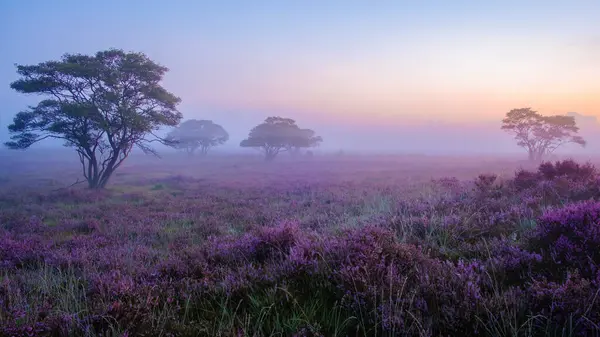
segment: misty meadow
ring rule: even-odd
[[[342,151],[318,151],[325,139],[309,125],[285,116],[270,116],[246,132],[237,155],[217,151],[232,137],[226,126],[207,119],[186,119],[177,106],[183,101],[161,83],[168,69],[141,53],[111,49],[92,54],[65,54],[62,59],[16,66],[19,78],[11,83],[13,91],[40,99],[16,114],[8,129],[10,137],[2,154],[0,209],[0,336],[591,336],[599,334],[600,314],[600,176],[593,163],[561,158],[554,151],[567,144],[586,145],[574,115],[546,115],[526,107],[509,110],[498,125],[523,149],[522,160],[493,156],[356,155]],[[34,145],[48,139],[60,140],[66,149],[39,150]]]

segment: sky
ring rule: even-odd
[[[325,147],[423,151],[444,145],[443,150],[475,149],[479,151],[514,150],[513,141],[499,130],[500,120],[512,108],[531,107],[543,114],[563,114],[569,112],[600,118],[600,0],[467,1],[463,0],[381,1],[328,0],[274,1],[129,0],[79,1],[6,0],[0,3],[0,80],[0,140],[7,140],[6,127],[16,112],[39,99],[11,91],[8,84],[17,79],[14,64],[29,64],[58,59],[65,53],[92,53],[112,47],[142,52],[170,69],[164,80],[165,87],[183,99],[180,110],[186,118],[210,119],[224,126],[232,135],[230,144],[237,145],[252,127],[271,114],[295,118],[301,126],[312,128],[323,136]]]

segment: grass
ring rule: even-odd
[[[521,165],[511,160],[481,163],[474,159],[391,157],[286,159],[267,164],[247,158],[219,157],[201,162],[175,157],[158,162],[134,160],[117,173],[107,191],[88,191],[79,187],[64,189],[38,184],[47,173],[27,170],[28,177],[16,176],[1,186],[0,201],[0,335],[155,336],[437,336],[479,334],[485,336],[597,335],[598,281],[566,265],[555,265],[543,251],[530,245],[543,213],[584,200],[598,200],[597,184],[588,180],[583,191],[561,187],[564,182],[545,181],[538,186],[521,191],[514,186],[513,172]],[[481,187],[473,182],[479,174],[499,173],[499,182]],[[68,172],[70,167],[49,167],[50,172]],[[532,261],[534,254],[541,254],[540,262]]]

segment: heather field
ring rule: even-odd
[[[507,158],[453,158],[417,156],[321,156],[294,159],[283,156],[270,164],[251,156],[232,155],[189,158],[181,155],[131,158],[117,171],[106,191],[88,191],[83,183],[70,186],[79,174],[77,159],[33,149],[30,154],[0,154],[0,336],[499,336],[600,336],[600,178],[592,164],[567,160],[532,166]]]

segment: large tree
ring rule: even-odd
[[[541,161],[544,157],[553,153],[556,149],[565,144],[569,143],[573,143],[585,146],[586,142],[582,137],[577,135],[579,129],[573,116],[561,115],[547,116],[543,116],[529,108],[522,108],[518,109],[514,109],[508,112],[502,122],[502,129],[514,135],[518,145],[526,149],[529,155],[529,159],[533,161]]]
[[[164,139],[155,135],[155,131],[164,126],[176,126],[183,116],[175,109],[181,100],[161,86],[161,80],[168,69],[154,62],[142,53],[125,52],[116,48],[98,52],[94,55],[66,54],[58,61],[49,61],[33,65],[17,65],[17,71],[21,78],[11,84],[11,88],[21,93],[40,95],[46,97],[36,105],[17,114],[9,128],[12,140],[4,145],[12,149],[25,149],[44,139],[51,138],[63,140],[65,146],[74,148],[80,159],[83,174],[90,188],[98,189],[105,187],[111,176],[129,155],[134,146],[148,153],[157,153],[149,144],[157,141],[165,143]]]
[[[191,155],[199,148],[202,155],[206,155],[209,149],[212,147],[223,144],[229,139],[229,135],[222,126],[209,120],[198,120],[192,119],[182,123],[168,134],[167,139],[173,143],[175,148],[184,150]]]
[[[296,156],[300,154],[300,150],[304,148],[310,148],[316,146],[318,146],[321,141],[322,143],[322,138],[316,135],[315,131],[308,129],[302,129],[298,128],[291,133],[295,136],[290,137],[290,143],[286,149],[290,152],[292,156]]]
[[[280,152],[302,148],[307,148],[316,146],[322,142],[322,138],[315,135],[315,131],[308,129],[303,129],[299,128],[293,119],[278,117],[268,117],[264,122],[256,126],[251,130],[247,139],[243,140],[240,144],[241,147],[249,147],[261,149],[265,156],[265,160],[270,161],[274,159]]]

